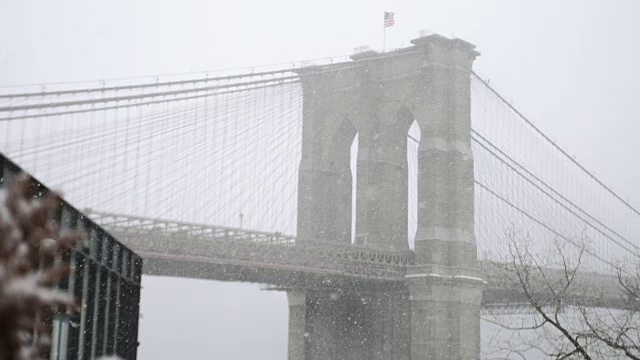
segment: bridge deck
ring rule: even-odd
[[[292,287],[331,287],[350,286],[354,288],[371,288],[372,285],[395,289],[404,287],[403,281],[407,266],[412,263],[412,254],[379,251],[344,244],[306,243],[296,242],[294,237],[280,234],[221,227],[104,213],[91,213],[92,217],[114,235],[133,248],[145,258],[144,272],[148,274],[211,279],[225,281],[242,281]]]
[[[277,288],[324,288],[329,289],[346,288],[365,291],[379,290],[392,291],[407,291],[405,276],[408,270],[413,264],[413,254],[379,251],[345,244],[296,242],[295,237],[281,234],[205,225],[116,214],[91,212],[91,217],[117,238],[140,254],[145,260],[143,270],[145,274],[216,280],[249,282],[273,285]],[[615,276],[586,273],[578,275],[570,293],[564,299],[567,305],[607,306],[613,308],[626,308],[626,300],[622,295]],[[485,281],[483,304],[484,310],[508,311],[520,307],[526,307],[527,300],[520,288],[507,279],[504,274],[489,263],[480,262],[482,277]],[[563,273],[557,270],[548,270],[551,281],[562,281]],[[537,294],[542,299],[549,295]]]

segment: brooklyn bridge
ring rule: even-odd
[[[288,359],[477,359],[480,352],[480,316],[485,310],[506,312],[530,306],[528,296],[499,270],[510,254],[513,233],[526,234],[530,254],[542,254],[557,247],[582,254],[580,270],[563,300],[575,305],[625,309],[629,302],[617,285],[622,261],[637,262],[640,248],[640,212],[566,152],[472,69],[479,54],[472,43],[433,34],[411,40],[411,46],[385,53],[362,48],[345,61],[302,62],[286,67],[257,68],[162,81],[124,80],[98,84],[60,84],[0,93],[0,151],[46,184],[64,190],[68,201],[142,257],[144,274],[266,284],[270,290],[286,292],[289,304]],[[552,279],[562,279],[566,270],[548,263],[545,272]]]

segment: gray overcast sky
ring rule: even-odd
[[[603,180],[635,204],[640,206],[640,171],[636,158],[640,152],[639,132],[640,53],[638,49],[640,0],[583,1],[445,0],[400,1],[364,0],[328,0],[311,2],[299,0],[174,1],[152,0],[70,1],[0,0],[0,85],[105,79],[241,67],[350,54],[353,48],[362,45],[381,48],[383,9],[396,12],[396,26],[387,31],[387,48],[404,46],[424,28],[449,36],[454,35],[475,44],[482,53],[475,68],[554,139]],[[144,281],[140,354],[142,359],[199,358],[240,359],[255,358],[284,359],[286,351],[286,300],[283,294],[259,291],[257,286],[147,277]]]

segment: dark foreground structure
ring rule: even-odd
[[[69,314],[63,311],[52,316],[52,343],[50,360],[92,359],[105,355],[113,355],[126,359],[136,359],[137,345],[142,258],[120,243],[111,235],[72,206],[63,201],[55,221],[61,224],[61,231],[80,230],[86,233],[85,240],[72,249],[64,256],[63,261],[69,261],[73,270],[69,278],[58,286],[73,294],[80,306],[79,313]],[[0,153],[0,188],[7,188],[15,176],[24,170]],[[33,196],[38,197],[45,195],[50,190],[38,181],[34,179],[36,191]]]

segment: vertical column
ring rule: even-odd
[[[303,88],[302,156],[299,173],[298,204],[298,231],[297,238],[300,243],[315,241],[351,244],[352,204],[352,176],[350,166],[350,149],[357,130],[349,118],[348,108],[353,103],[342,90],[345,84],[352,85],[349,73],[340,71],[334,67],[329,71],[322,67],[309,67],[299,70]],[[346,360],[344,356],[352,339],[345,329],[348,310],[348,303],[331,292],[307,289],[299,292],[289,292],[289,329],[288,360]]]
[[[433,359],[446,360],[479,358],[480,350],[479,314],[482,291],[482,279],[478,278],[476,246],[474,235],[473,198],[473,160],[470,143],[470,72],[473,61],[478,54],[473,45],[458,39],[448,39],[435,34],[412,41],[418,48],[422,48],[426,55],[426,67],[423,72],[423,83],[418,86],[423,105],[417,110],[416,116],[422,131],[422,138],[419,151],[418,212],[418,227],[415,244],[416,266],[409,270],[407,276],[410,293],[412,325],[412,360]]]
[[[382,250],[401,251],[409,250],[407,235],[407,218],[408,214],[407,191],[407,132],[414,117],[407,112],[400,112],[394,102],[385,102],[386,97],[382,97],[370,105],[372,110],[366,121],[360,121],[363,125],[359,135],[359,146],[358,157],[356,242],[371,248]]]
[[[299,172],[298,203],[298,240],[303,241],[319,241],[345,243],[351,243],[351,229],[352,177],[350,167],[350,148],[357,131],[340,105],[342,99],[334,92],[341,87],[340,82],[333,78],[336,74],[312,75],[316,73],[322,73],[322,68],[311,67],[299,71],[302,77],[303,93],[302,154]]]
[[[352,198],[352,175],[349,167],[336,166],[332,168],[319,163],[306,161],[301,164],[299,172],[298,204],[298,238],[301,242],[308,241],[336,242],[346,244],[351,244]],[[336,162],[335,165],[342,165]]]

